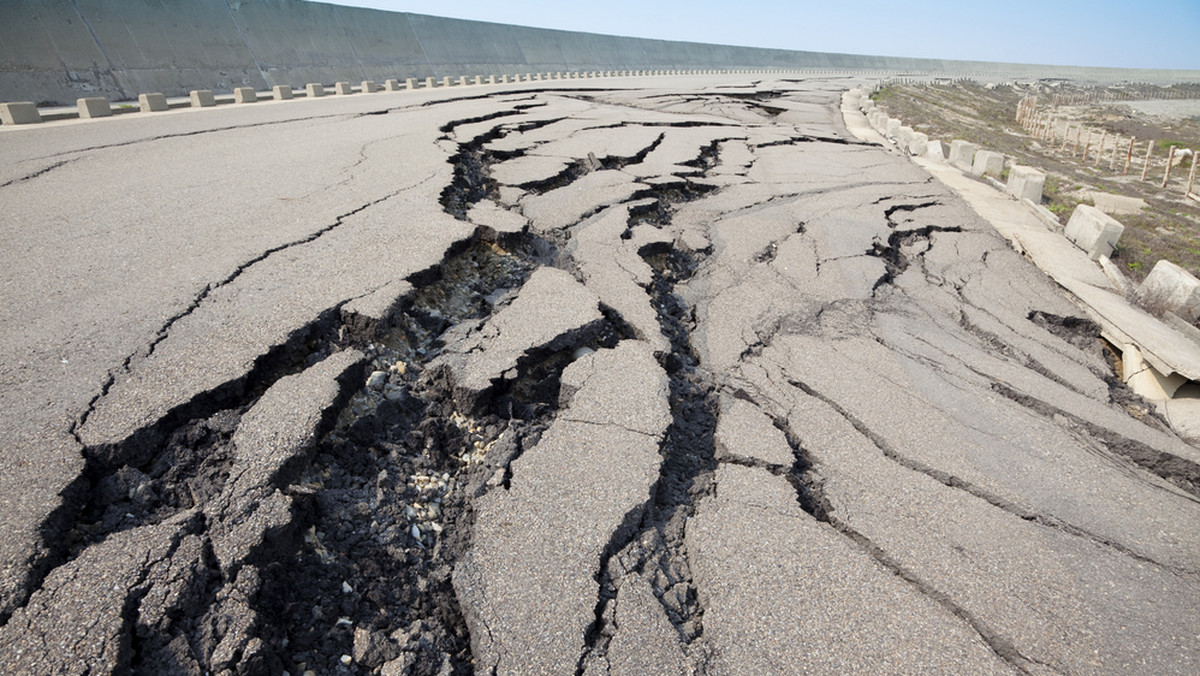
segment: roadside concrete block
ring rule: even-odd
[[[997,152],[986,150],[980,150],[975,153],[972,164],[971,173],[977,176],[982,176],[989,175],[997,178],[1001,176],[1004,166],[1004,156]]]
[[[503,83],[509,83],[510,81],[510,76],[506,74],[502,74],[501,77],[500,82]]]
[[[954,140],[950,143],[950,147],[948,159],[953,164],[964,170],[969,170],[972,168],[975,154],[979,149],[979,145],[963,140]]]
[[[353,93],[351,83],[346,81],[335,82],[335,95],[349,95]]]
[[[896,133],[897,145],[901,148],[907,150],[909,144],[915,132],[911,127],[901,126]]]
[[[161,93],[145,93],[138,96],[140,112],[159,112],[168,110],[168,106],[165,95]]]
[[[425,88],[431,88],[435,87],[435,78],[431,77],[427,77],[425,81]]]
[[[932,160],[941,161],[946,161],[946,150],[944,146],[944,143],[936,139],[927,141],[925,157]]]
[[[902,125],[901,119],[893,118],[887,118],[885,125],[885,136],[892,138],[896,137]]]
[[[360,89],[361,93],[368,94],[373,93],[377,90],[377,86],[375,82],[371,80],[365,80],[361,82]]]
[[[1092,206],[1082,204],[1077,206],[1064,230],[1064,235],[1077,246],[1086,252],[1092,260],[1097,260],[1101,255],[1111,256],[1124,230],[1124,226],[1113,218]]]
[[[452,80],[450,76],[444,76],[442,79],[442,87],[452,87]]]
[[[0,104],[0,122],[6,125],[12,125],[40,123],[42,119],[37,109],[36,105],[32,102],[8,102]]]
[[[468,80],[467,76],[460,76],[458,79],[458,85],[460,86],[464,86],[468,85]]]
[[[402,89],[398,80],[396,79],[386,79],[384,85],[384,90],[391,92],[392,91],[399,91]]]
[[[1046,175],[1042,172],[1030,167],[1016,165],[1011,168],[1006,187],[1006,191],[1018,199],[1028,199],[1035,204],[1041,204]]]
[[[495,75],[493,74],[494,75],[489,75],[487,80],[487,84],[496,84],[497,80]]]
[[[216,105],[215,96],[211,90],[193,90],[189,92],[190,105],[193,107],[211,107]]]
[[[406,78],[406,89],[412,90],[417,88],[417,82],[415,78]]]
[[[1190,323],[1195,322],[1200,316],[1200,281],[1185,269],[1168,261],[1160,260],[1141,284],[1137,293],[1139,301],[1146,307],[1174,313]]]
[[[308,83],[305,88],[307,98],[318,98],[324,96],[324,88],[322,84],[318,83]]]
[[[77,99],[77,105],[80,119],[87,119],[110,116],[113,114],[111,106],[107,99],[103,97],[86,97]]]
[[[293,92],[291,86],[287,85],[277,85],[272,88],[273,98],[276,101],[289,100],[293,99]]]
[[[907,148],[909,153],[914,156],[925,156],[928,144],[928,135],[918,132],[913,132],[910,138]]]
[[[473,79],[473,84],[478,85],[482,85],[483,81],[482,76],[478,75],[476,75]]]
[[[235,103],[252,103],[257,102],[257,98],[256,91],[251,87],[239,87],[234,89],[234,93]]]

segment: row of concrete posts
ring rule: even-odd
[[[212,90],[192,90],[187,101],[170,104],[163,93],[139,94],[137,109],[130,105],[114,107],[105,97],[87,97],[77,99],[75,114],[60,114],[56,117],[75,117],[86,119],[111,116],[116,112],[159,112],[174,107],[212,107],[222,103],[253,103],[263,100],[288,100],[299,97],[316,98],[329,94],[342,95],[383,91],[391,92],[442,87],[596,78],[721,74],[758,72],[749,70],[621,70],[613,71],[558,72],[467,76],[417,79],[408,77],[403,83],[397,79],[388,79],[381,85],[371,80],[362,81],[357,87],[346,81],[337,82],[330,89],[320,83],[307,83],[302,93],[287,85],[275,85],[269,93],[256,91],[253,87],[238,87],[232,91],[232,102],[227,94],[220,101]],[[0,122],[6,125],[30,124],[42,122],[45,118],[33,102],[0,102]]]

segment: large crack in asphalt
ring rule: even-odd
[[[812,453],[796,442],[789,429],[788,438],[797,459],[789,478],[797,493],[797,501],[799,506],[819,521],[828,524],[856,545],[882,566],[907,583],[918,592],[928,598],[971,627],[985,644],[1000,658],[1021,673],[1031,673],[1031,665],[1045,666],[1021,652],[1014,643],[993,628],[983,619],[956,602],[947,594],[907,568],[864,534],[839,517],[836,508],[824,494],[822,477],[814,469],[816,461]],[[884,456],[902,466],[930,477],[944,485],[965,491],[994,505],[1030,520],[1036,519],[1031,515],[1022,515],[1005,504],[998,504],[955,477],[913,462],[896,453],[886,441],[834,400],[800,381],[789,378],[788,384],[804,394],[822,402],[848,421],[852,427],[879,449]]]
[[[704,369],[690,339],[697,318],[675,290],[693,276],[705,254],[672,247],[667,250],[646,251],[643,256],[653,269],[653,280],[647,289],[671,351],[658,357],[669,378],[669,405],[673,418],[660,449],[663,460],[658,481],[652,486],[646,507],[627,516],[626,523],[615,530],[603,553],[599,570],[599,591],[594,620],[585,635],[585,645],[576,673],[607,673],[607,650],[618,629],[615,620],[619,588],[627,576],[638,576],[646,581],[676,631],[685,656],[700,671],[708,659],[702,642],[704,613],[690,569],[683,531],[699,500],[713,491],[713,473],[716,467],[714,437],[719,407],[711,375]],[[630,226],[648,221],[660,227],[669,225],[673,203],[695,199],[711,188],[687,182],[665,185],[640,196],[657,198],[650,209],[630,211]]]

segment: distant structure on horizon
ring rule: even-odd
[[[1070,67],[856,55],[742,47],[600,35],[348,7],[296,0],[30,0],[0,5],[0,101],[27,100],[43,105],[70,104],[78,97],[100,96],[119,101],[135,99],[140,92],[160,92],[173,97],[197,88],[228,92],[237,86],[265,90],[277,85],[302,86],[306,83],[541,72],[640,69],[682,70],[699,69],[823,69],[881,76],[912,75],[992,80],[1058,78],[1099,82],[1200,82],[1200,71]]]

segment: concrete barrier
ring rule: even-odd
[[[625,69],[667,63],[675,74],[682,68],[712,72],[813,69],[976,73],[1018,77],[1060,77],[1111,82],[1196,82],[1200,72],[1066,67],[903,58],[735,47],[551,30],[289,0],[78,0],[22,0],[0,4],[7,11],[0,25],[0,100],[71,102],[80,96],[103,96],[116,101],[135,97],[138,92],[164,92],[168,97],[183,95],[192,89],[227,89],[235,83],[266,91],[276,84],[372,79],[380,82],[396,74],[422,78],[469,67],[481,72]]]
[[[347,81],[340,81],[335,83],[334,90],[336,95],[349,95],[353,93],[352,85]]]
[[[413,90],[417,88],[417,80],[414,78],[406,78],[406,89]]]
[[[305,88],[306,90],[306,96],[309,98],[318,98],[324,96],[324,89],[323,84],[317,83],[308,83]]]
[[[974,155],[971,168],[971,173],[976,176],[990,175],[997,178],[1001,176],[1003,171],[1005,160],[1003,155],[994,151],[984,150],[978,150]]]
[[[109,101],[103,97],[85,97],[77,99],[77,105],[79,118],[86,119],[111,116],[113,112]]]
[[[216,105],[215,96],[211,90],[193,90],[188,93],[191,107],[211,107]]]
[[[257,95],[255,89],[252,87],[238,87],[234,89],[234,95],[235,103],[252,103],[257,102]]]
[[[396,79],[387,79],[384,85],[384,89],[389,92],[400,91],[401,87],[399,81]]]
[[[979,145],[963,140],[951,140],[948,158],[949,162],[964,170],[969,170],[973,167],[974,155],[979,149]]]
[[[452,81],[450,76],[444,76],[442,79],[442,87],[448,87],[452,86]]]
[[[1138,300],[1142,305],[1159,313],[1167,311],[1174,313],[1190,323],[1194,323],[1200,316],[1200,280],[1183,268],[1166,260],[1160,260],[1154,267],[1139,287],[1137,293]]]
[[[361,93],[367,94],[374,93],[377,89],[377,84],[372,80],[365,80],[361,82],[360,87]]]
[[[1092,206],[1081,204],[1076,207],[1064,230],[1064,236],[1087,253],[1092,260],[1096,260],[1101,256],[1111,256],[1124,230],[1124,226],[1116,220]]]
[[[435,77],[427,77],[425,80],[425,88],[435,88]]]
[[[1018,199],[1027,199],[1036,204],[1040,204],[1042,200],[1046,175],[1042,172],[1031,167],[1015,165],[1010,169],[1009,177],[1006,186],[1006,191]]]
[[[458,85],[460,86],[464,86],[468,85],[468,77],[466,76],[459,76],[458,81]]]
[[[0,104],[0,122],[6,125],[15,125],[39,123],[43,121],[34,102],[8,102]]]
[[[159,112],[168,110],[168,105],[165,95],[161,93],[142,93],[138,98],[140,111],[144,113],[147,112]]]
[[[291,100],[294,96],[291,86],[285,85],[275,85],[272,89],[273,99],[276,101]]]
[[[907,147],[909,153],[914,156],[926,156],[929,140],[926,134],[918,132],[914,132],[911,137]]]
[[[491,85],[492,84],[496,84],[497,80],[495,75],[493,74],[494,75],[489,75],[487,80],[487,84]]]

